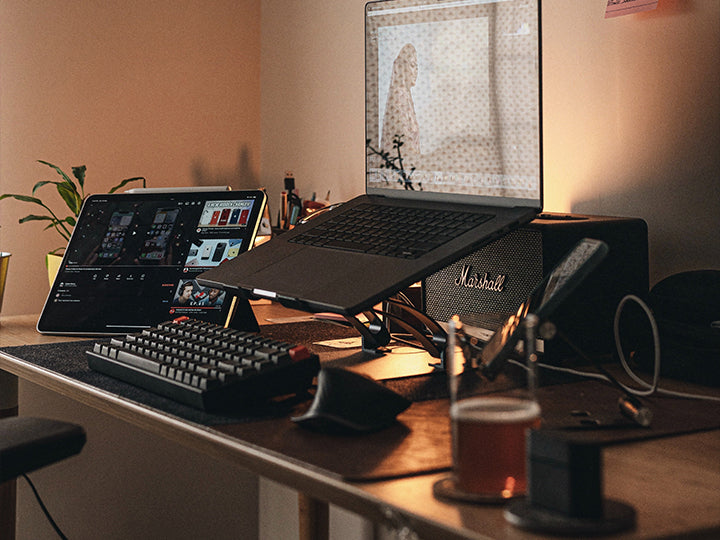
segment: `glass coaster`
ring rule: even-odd
[[[481,494],[465,492],[457,487],[456,481],[453,475],[449,475],[439,480],[433,484],[433,494],[438,498],[450,499],[450,500],[463,502],[489,504],[502,504],[518,497],[524,496],[524,493],[518,493],[509,498],[498,494]]]

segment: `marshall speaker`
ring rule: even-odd
[[[510,314],[514,313],[532,290],[566,253],[583,237],[600,239],[608,244],[610,251],[605,260],[556,311],[551,319],[558,329],[590,356],[605,355],[614,350],[613,321],[616,306],[625,295],[634,294],[646,299],[648,291],[648,249],[646,224],[642,219],[544,213],[529,224],[516,230],[426,278],[422,285],[422,305],[426,314],[438,321],[446,321],[456,313],[467,324],[494,331]],[[560,360],[572,356],[570,349],[560,338],[544,343],[545,360]]]

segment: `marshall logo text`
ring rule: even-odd
[[[487,272],[482,275],[475,273],[471,275],[472,265],[463,265],[460,276],[453,282],[456,286],[490,291],[495,292],[502,292],[504,288],[504,284],[507,276],[503,274],[498,275],[495,279],[489,279]]]

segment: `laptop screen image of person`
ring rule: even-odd
[[[365,11],[366,143],[365,193],[273,239],[263,245],[199,276],[200,282],[245,296],[270,298],[297,309],[354,315],[535,217],[542,209],[542,145],[540,43],[540,8],[538,0],[455,0],[430,2],[426,0],[390,0],[367,3]],[[385,216],[390,218],[389,231],[377,230]],[[393,247],[385,239],[398,236]],[[443,213],[455,214],[446,222]]]

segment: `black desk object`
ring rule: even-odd
[[[71,423],[45,418],[21,417],[10,417],[0,420],[0,483],[4,482],[77,454],[81,451],[86,441],[86,435],[84,430],[81,426]]]

